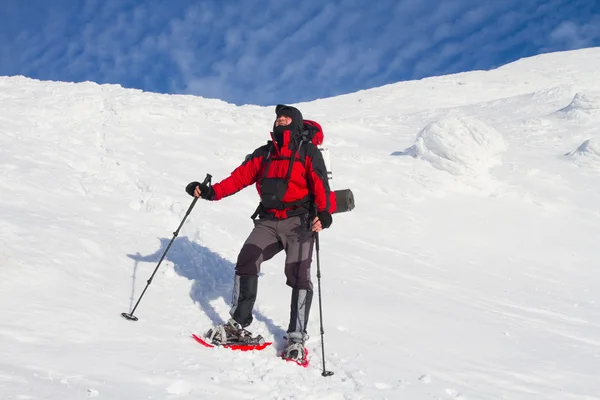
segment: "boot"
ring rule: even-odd
[[[282,353],[281,357],[287,360],[291,360],[301,365],[307,364],[307,351],[305,347],[305,342],[308,338],[308,335],[296,332],[288,332],[287,336],[285,337],[288,341],[287,346]]]
[[[206,336],[213,345],[242,344],[254,345],[257,344],[264,344],[264,339],[260,335],[253,337],[251,332],[245,329],[238,323],[234,319],[230,319],[227,323],[214,327],[207,332]]]

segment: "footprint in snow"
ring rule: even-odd
[[[467,400],[460,392],[454,389],[447,388],[449,389],[445,389],[445,392],[454,399],[459,400]]]
[[[375,382],[374,385],[377,389],[382,390],[386,390],[391,389],[391,386],[389,384],[380,382]]]
[[[172,383],[166,388],[167,393],[172,394],[179,395],[186,394],[190,393],[192,389],[191,384],[184,380],[177,380]]]

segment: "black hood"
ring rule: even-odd
[[[304,122],[302,114],[297,108],[290,106],[280,104],[276,106],[275,112],[277,117],[284,115],[289,117],[292,119],[292,123],[290,125],[283,127],[277,127],[273,126],[273,133],[280,133],[286,130],[290,130],[292,134],[297,133],[301,133],[304,129]]]

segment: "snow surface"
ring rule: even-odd
[[[567,119],[574,119],[587,120],[595,117],[596,119],[600,117],[600,91],[590,92],[577,93],[570,104],[566,107],[558,111],[557,113]]]
[[[242,106],[190,96],[157,95],[106,84],[42,82],[20,77],[0,77],[0,398],[5,399],[363,399],[600,399],[600,305],[598,247],[600,242],[599,135],[600,48],[528,58],[496,69],[412,81],[298,105],[306,116],[324,125],[336,189],[352,188],[358,206],[350,213],[335,215],[332,227],[321,235],[322,292],[326,367],[336,375],[323,378],[317,297],[311,315],[309,349],[312,364],[307,370],[277,359],[288,318],[290,289],[285,286],[282,254],[263,264],[252,330],[275,342],[271,348],[253,354],[202,348],[189,337],[227,319],[235,259],[252,226],[250,218],[258,199],[252,187],[220,202],[198,201],[136,311],[139,322],[126,321],[119,314],[132,309],[191,202],[183,187],[210,172],[219,181],[266,140],[274,118],[273,107]]]
[[[500,154],[506,150],[506,145],[501,134],[477,119],[459,115],[451,115],[429,123],[418,135],[415,145],[405,151],[410,154],[428,161],[435,167],[456,174],[463,174],[472,173],[477,175],[487,173],[489,168],[501,163]]]
[[[575,150],[566,154],[570,157],[577,163],[582,164],[586,164],[590,166],[600,166],[600,139],[589,139],[584,142]]]

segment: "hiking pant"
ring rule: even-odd
[[[310,275],[310,270],[314,241],[314,234],[309,228],[308,214],[291,217],[283,220],[261,219],[254,221],[255,226],[239,253],[235,269],[235,279],[233,292],[232,307],[230,311],[232,318],[244,327],[250,325],[253,319],[252,310],[257,296],[258,278],[261,263],[270,259],[284,249],[286,254],[285,265],[286,284],[292,288],[290,315],[288,331],[292,337],[304,338],[313,295],[313,288]]]

